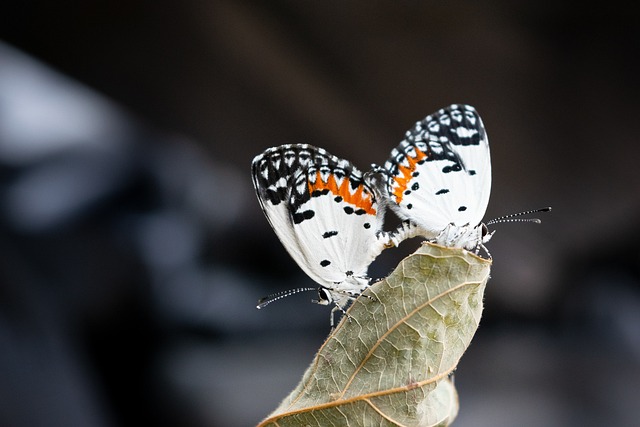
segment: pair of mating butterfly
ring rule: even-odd
[[[488,252],[484,245],[493,235],[481,221],[488,205],[491,183],[490,153],[486,131],[479,116],[473,107],[465,105],[451,105],[416,123],[383,166],[377,166],[363,174],[349,161],[333,156],[323,149],[304,144],[288,145],[271,148],[254,158],[252,165],[253,182],[261,206],[269,222],[288,252],[303,270],[319,284],[320,288],[299,288],[275,294],[262,299],[257,308],[261,308],[273,301],[301,291],[318,290],[318,304],[335,304],[334,310],[342,310],[370,284],[367,271],[370,264],[385,248],[396,246],[406,238],[422,236],[441,245]],[[387,205],[404,221],[394,232],[382,231],[384,211]],[[540,221],[536,219],[513,218],[528,213],[549,210],[546,208],[498,218],[487,223],[511,221]]]

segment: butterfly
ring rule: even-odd
[[[516,217],[534,212],[547,211],[551,208],[543,208],[504,216],[485,223],[482,222],[489,201],[491,186],[491,165],[489,144],[485,128],[477,111],[469,105],[453,104],[434,113],[419,121],[406,133],[403,141],[394,149],[383,167],[374,165],[374,170],[386,177],[378,189],[380,198],[387,200],[392,210],[401,218],[409,221],[412,227],[408,237],[419,235],[446,247],[458,247],[477,251],[481,248],[491,257],[484,244],[490,240],[494,232],[489,232],[487,226],[499,222],[523,221],[540,222],[536,219],[516,219]]]
[[[259,302],[258,309],[273,301],[298,292],[317,289],[319,299],[313,302],[325,305],[334,304],[331,319],[333,325],[333,313],[337,310],[344,312],[346,306],[365,289],[370,285],[367,270],[369,265],[385,248],[397,244],[400,238],[382,230],[384,210],[369,182],[351,162],[329,154],[326,150],[305,144],[295,144],[270,148],[254,158],[252,165],[252,179],[258,199],[266,218],[287,251],[305,273],[321,286],[317,288],[298,288],[268,296]]]

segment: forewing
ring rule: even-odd
[[[372,192],[363,181],[361,172],[346,160],[337,158],[320,148],[302,144],[271,148],[255,158],[252,165],[253,182],[262,208],[269,222],[286,249],[299,266],[315,281],[327,287],[338,288],[337,284],[351,276],[364,275],[368,266],[384,247],[384,241],[377,239],[377,232],[382,226],[382,216]]]
[[[322,159],[331,156],[324,150],[307,144],[294,144],[270,148],[254,158],[252,165],[252,177],[258,200],[269,223],[287,251],[300,267],[317,282],[317,278],[311,275],[300,247],[299,238],[296,234],[289,201],[294,183],[294,177],[316,162],[322,163]]]
[[[467,224],[474,226],[480,223],[488,205],[491,183],[491,167],[488,140],[482,121],[473,107],[454,104],[426,117],[407,132],[405,138],[396,149],[392,150],[391,156],[384,166],[388,176],[387,191],[393,209],[404,219],[410,219],[434,237],[450,223],[460,226]]]
[[[331,283],[332,288],[340,289],[340,284],[352,276],[363,278],[371,261],[384,249],[384,241],[377,238],[377,233],[382,227],[382,216],[372,191],[363,181],[362,173],[349,162],[332,156],[325,163],[312,165],[297,176],[290,202],[296,233],[299,237],[299,246],[309,267],[315,275]]]

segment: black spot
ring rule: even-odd
[[[312,197],[317,197],[328,194],[329,190],[328,189],[325,189],[321,190],[314,190],[311,194]]]
[[[408,195],[411,194],[411,190],[406,190],[405,192],[404,190],[404,195]]]
[[[339,233],[336,231],[328,231],[323,234],[323,238],[328,238],[336,235]]]
[[[353,271],[349,270],[350,271],[346,271],[345,273],[347,276],[351,276],[353,275]]]
[[[467,210],[467,207],[465,206],[460,206],[458,209],[458,211],[462,212]]]
[[[476,171],[474,170],[470,170],[468,171],[469,175],[470,175],[472,176],[476,174]]]
[[[345,213],[350,214],[354,213],[354,209],[350,206],[345,206],[344,209]]]
[[[322,267],[326,267],[332,263],[328,260],[322,260],[320,263],[320,264]]]
[[[459,164],[455,164],[450,166],[445,166],[442,170],[443,173],[456,172],[461,170],[461,166]]]
[[[440,190],[435,193],[436,195],[440,195],[448,193],[450,191],[447,189],[442,189]]]
[[[340,202],[344,199],[340,196],[337,196],[333,199],[337,202]]]
[[[419,182],[418,184],[417,182],[413,184],[411,188],[414,192],[415,191],[419,189]]]
[[[412,174],[413,177],[415,177],[419,176],[420,172],[416,171],[415,170]]]
[[[362,215],[366,213],[366,210],[365,210],[361,208],[361,209],[356,210],[354,213],[357,215]]]
[[[369,229],[371,227],[370,223],[364,223],[364,227],[365,229]]]
[[[305,220],[310,219],[314,217],[315,213],[313,210],[309,210],[299,213],[294,213],[292,217],[293,218],[294,224],[298,224],[304,221]]]
[[[413,207],[413,206],[411,203],[407,205],[407,209],[412,209]]]

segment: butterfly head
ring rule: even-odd
[[[491,239],[495,231],[490,232],[484,222],[474,226],[467,224],[460,226],[450,223],[439,234],[436,239],[436,243],[448,247],[457,247],[469,250],[474,250]]]
[[[331,291],[329,289],[322,287],[317,288],[318,294],[318,299],[316,300],[312,300],[312,302],[317,304],[324,305],[328,305],[332,303],[334,299],[333,298]]]
[[[475,228],[480,228],[480,242],[478,243],[486,243],[492,238],[494,233],[495,233],[495,230],[494,230],[490,232],[489,231],[485,223],[481,223]]]

